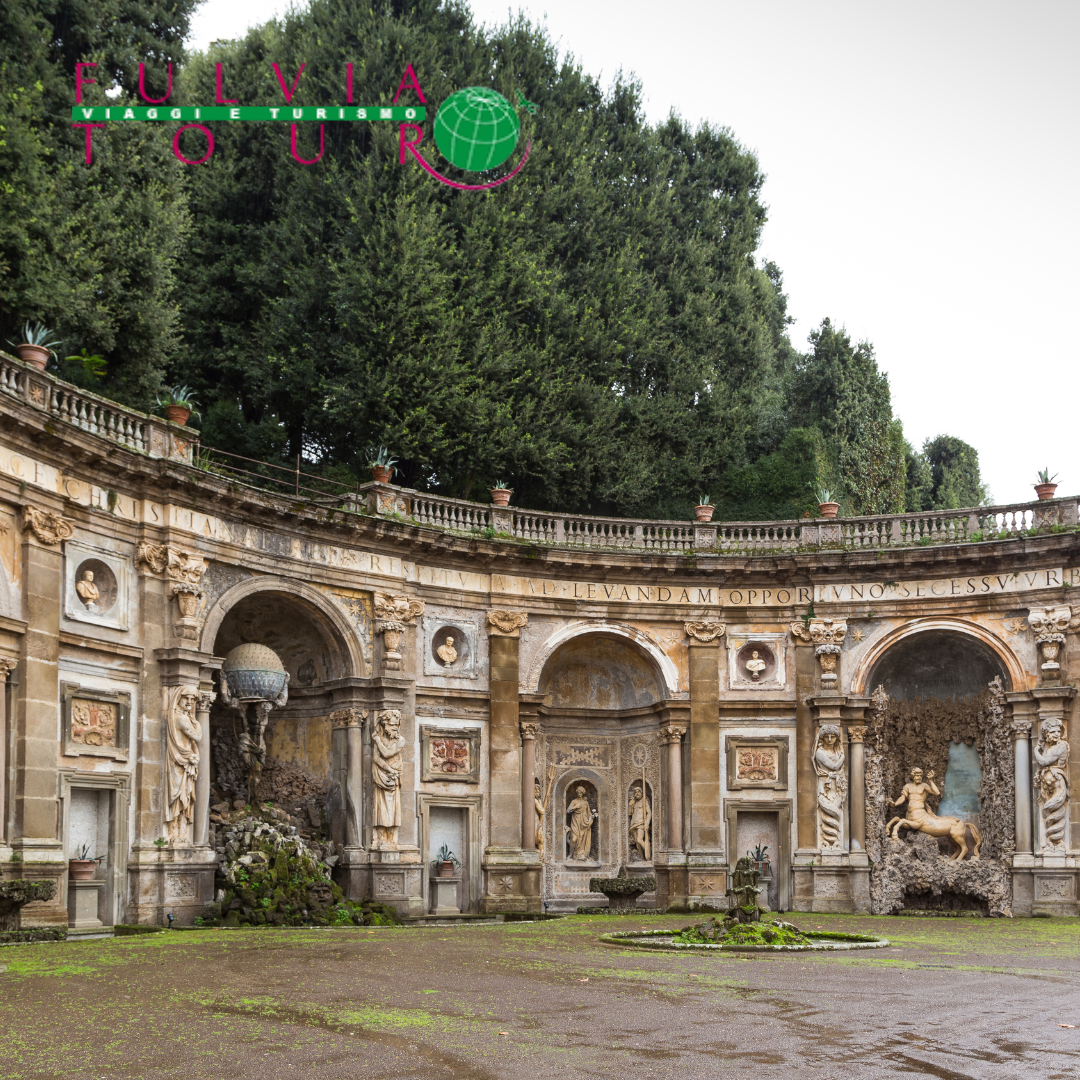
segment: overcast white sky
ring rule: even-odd
[[[665,6],[639,0],[471,0],[478,21],[493,25],[520,8],[546,25],[553,39],[607,87],[620,67],[642,79],[649,119],[662,120],[672,108],[688,121],[724,125],[760,158],[769,213],[761,254],[780,264],[790,301],[797,347],[825,315],[874,344],[880,364],[890,374],[894,406],[913,445],[945,432],[975,445],[995,502],[1030,500],[1038,467],[1059,471],[1062,494],[1080,492],[1080,440],[1072,432],[1070,396],[1079,365],[1073,308],[1079,290],[1080,212],[1077,207],[1080,2],[775,0],[767,4],[714,0]],[[206,0],[195,19],[193,46],[236,35],[286,9],[288,3]]]

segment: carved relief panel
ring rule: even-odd
[[[727,778],[728,791],[757,788],[761,789],[786,790],[788,783],[787,771],[788,739],[784,737],[759,738],[755,737],[728,736],[726,740]]]
[[[126,760],[129,742],[129,725],[131,698],[130,693],[104,691],[82,687],[78,684],[62,683],[61,688],[62,699],[64,752],[65,756],[95,756]]]
[[[442,781],[477,784],[480,780],[481,734],[480,728],[442,729],[422,726],[420,730],[421,752],[421,778],[423,782]]]

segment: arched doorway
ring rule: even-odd
[[[602,630],[583,632],[559,643],[545,659],[537,684],[541,736],[538,741],[536,778],[546,802],[543,832],[543,894],[552,910],[568,910],[605,903],[603,895],[589,891],[589,878],[615,875],[624,864],[631,873],[652,874],[656,847],[664,844],[665,817],[662,804],[665,763],[657,730],[670,693],[663,669],[649,651],[627,634]],[[640,902],[646,906],[655,896],[645,893]]]

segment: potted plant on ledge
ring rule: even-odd
[[[448,878],[453,877],[456,870],[460,868],[460,862],[445,843],[440,850],[437,858],[435,861],[435,866],[438,876],[444,878]]]
[[[495,486],[490,489],[490,493],[493,505],[507,507],[513,493],[513,489],[503,480],[497,480]]]
[[[1050,475],[1048,467],[1037,472],[1039,482],[1035,485],[1035,490],[1040,501],[1052,499],[1058,485],[1054,482],[1058,474]]]
[[[373,480],[378,483],[390,483],[396,465],[397,459],[391,455],[389,450],[384,446],[380,446],[377,450],[373,449],[369,450],[370,459],[368,463],[371,469]]]
[[[47,340],[54,332],[46,327],[39,321],[32,328],[28,320],[24,327],[24,339],[22,343],[9,342],[15,349],[20,359],[41,371],[45,371],[50,355],[56,357],[52,347],[60,342],[57,340]]]
[[[834,518],[837,516],[840,506],[839,502],[835,501],[834,494],[829,488],[819,485],[815,490],[815,496],[818,500],[820,516],[826,518]]]
[[[195,410],[198,404],[189,388],[185,385],[177,385],[167,390],[157,398],[157,402],[167,420],[184,427],[192,414],[199,416]]]
[[[83,881],[92,879],[98,863],[106,857],[100,856],[93,858],[88,857],[89,845],[85,844],[77,849],[76,857],[69,860],[69,870],[72,880]]]
[[[708,494],[699,496],[699,502],[695,509],[695,513],[697,521],[703,523],[710,522],[715,511],[715,506],[710,502],[710,498]]]

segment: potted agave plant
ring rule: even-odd
[[[199,416],[195,410],[198,404],[189,388],[185,385],[178,385],[167,390],[157,398],[157,403],[162,410],[166,419],[182,426],[186,424],[191,415]]]
[[[389,483],[395,470],[397,459],[391,455],[389,450],[384,446],[380,446],[377,450],[373,449],[369,450],[370,459],[368,464],[371,469],[373,480],[379,483]]]
[[[1039,482],[1034,486],[1039,500],[1048,500],[1053,498],[1058,485],[1054,482],[1058,474],[1050,475],[1048,468],[1038,471],[1037,475]]]
[[[840,506],[839,502],[835,501],[834,494],[829,488],[822,486],[818,486],[815,490],[815,497],[817,498],[820,517],[833,518],[837,516]]]
[[[437,871],[439,877],[446,878],[453,877],[456,869],[460,868],[460,862],[445,843],[441,848],[435,863]]]
[[[85,844],[77,849],[76,857],[69,860],[69,871],[72,879],[77,881],[92,880],[97,864],[106,856],[88,857],[89,845]]]
[[[703,523],[710,522],[715,511],[715,506],[711,502],[708,494],[700,496],[698,504],[695,508],[695,513],[697,521]]]
[[[28,320],[23,331],[24,342],[18,343],[8,341],[15,349],[21,359],[42,371],[46,368],[50,355],[56,357],[52,347],[60,342],[56,340],[48,340],[54,332],[38,321],[32,328]]]
[[[489,490],[493,505],[498,506],[508,506],[514,490],[503,480],[497,480],[495,485]]]

